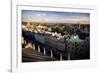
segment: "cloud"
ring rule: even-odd
[[[90,18],[89,17],[85,17],[75,18],[66,18],[68,17],[64,18],[63,17],[61,18],[57,17],[59,18],[55,17],[57,18],[49,17],[39,17],[41,18],[37,17],[24,17],[26,16],[22,17],[22,21],[33,22],[42,22],[55,23],[77,23],[86,24],[90,24]]]

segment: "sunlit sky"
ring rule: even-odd
[[[47,11],[41,11],[27,10],[22,10],[22,21],[26,21],[37,22],[42,22],[55,23],[76,23],[89,24],[90,22],[90,14],[88,13],[81,13],[77,12],[79,13],[73,12],[61,12]]]

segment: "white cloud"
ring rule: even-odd
[[[89,24],[90,22],[90,18],[87,16],[85,16],[77,18],[67,18],[69,17],[63,18],[64,17],[61,18],[57,17],[53,18],[55,17],[49,17],[45,15],[47,14],[38,14],[39,17],[27,17],[23,16],[22,19],[22,21],[26,21],[37,22],[46,22],[59,23],[76,23]]]

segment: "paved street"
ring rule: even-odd
[[[28,49],[24,48],[23,47],[22,54],[23,58],[22,56],[22,62],[28,62],[26,61],[31,62],[44,61],[52,61],[56,59],[50,57],[50,56],[42,54],[44,53],[39,52],[36,50],[31,49],[27,48]]]

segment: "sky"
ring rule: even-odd
[[[22,21],[27,21],[36,22],[40,22],[55,23],[74,23],[89,24],[90,22],[90,14],[88,13],[81,13],[77,12],[79,13],[73,12],[62,12],[48,11],[43,11],[29,10],[22,10]]]

